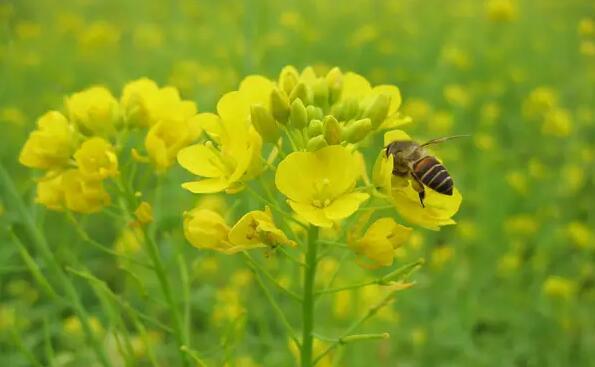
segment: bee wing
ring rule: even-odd
[[[465,137],[469,137],[472,135],[465,134],[463,135],[455,135],[451,136],[443,137],[432,139],[420,145],[421,147],[426,146],[433,144],[438,144],[443,142],[449,140],[457,138]]]

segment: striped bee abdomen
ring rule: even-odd
[[[452,195],[453,191],[453,181],[451,177],[444,166],[433,157],[429,156],[426,156],[413,164],[413,172],[415,175],[423,184],[439,193],[447,195]]]

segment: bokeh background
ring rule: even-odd
[[[341,358],[320,365],[353,366],[595,366],[595,143],[595,4],[586,0],[320,1],[200,1],[0,0],[0,158],[44,230],[53,249],[67,264],[83,264],[125,299],[157,318],[164,317],[154,276],[135,268],[134,277],[112,258],[84,245],[63,215],[46,212],[33,204],[34,173],[18,165],[17,154],[39,115],[62,105],[63,97],[94,84],[106,85],[117,95],[126,82],[143,76],[178,87],[184,98],[196,101],[200,111],[213,111],[218,96],[235,88],[244,75],[258,73],[273,78],[287,64],[324,71],[334,66],[362,74],[374,84],[397,84],[403,96],[403,111],[414,119],[407,132],[420,139],[453,134],[472,134],[471,138],[454,141],[437,148],[465,199],[455,225],[436,233],[418,229],[409,244],[398,252],[400,262],[425,257],[428,263],[415,277],[418,285],[404,293],[363,330],[371,332],[390,331],[388,340],[349,345]],[[179,213],[178,217],[162,218],[167,236],[164,244],[169,268],[175,275],[177,257],[166,249],[180,247],[189,269],[193,315],[192,346],[215,365],[244,366],[290,366],[294,363],[288,343],[247,267],[239,259],[196,250],[187,245],[180,234],[179,217],[194,198],[178,190],[183,173],[176,169],[162,183],[167,201],[162,213]],[[51,301],[31,276],[6,228],[20,221],[4,187],[0,188],[0,364],[4,366],[30,366],[29,351],[44,365],[76,366],[95,361],[80,332],[80,322],[66,308]],[[124,365],[113,336],[128,334],[136,365],[150,365],[147,349],[134,331],[116,323],[106,304],[86,279],[73,276],[96,331],[118,365]],[[359,291],[338,293],[319,304],[321,329],[331,334],[345,326],[382,291],[370,286]],[[82,219],[96,240],[137,257],[138,245],[108,214],[95,214]],[[147,323],[155,354],[162,365],[173,365],[175,351],[168,333]],[[368,273],[349,263],[340,272],[338,283],[348,284],[363,278]],[[267,265],[287,284],[298,279],[270,258]],[[321,266],[321,282],[337,265],[340,259],[330,257]],[[230,206],[221,198],[208,198],[209,205]],[[42,271],[45,265],[31,250]],[[291,319],[300,320],[297,308]]]

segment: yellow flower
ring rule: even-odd
[[[517,15],[517,6],[515,1],[511,0],[489,0],[486,4],[486,14],[489,20],[495,22],[503,22],[513,20]]]
[[[577,290],[577,286],[576,282],[570,279],[564,277],[551,275],[547,278],[543,285],[543,292],[548,296],[552,298],[557,298],[565,300],[570,300],[575,294]]]
[[[268,246],[274,248],[280,245],[296,246],[295,242],[288,239],[286,235],[279,229],[275,225],[269,208],[266,208],[265,211],[252,211],[244,215],[233,227],[229,233],[229,241],[234,245],[248,249],[252,248]]]
[[[558,105],[558,96],[555,90],[549,87],[541,86],[531,91],[529,95],[523,103],[523,114],[529,119],[535,119],[543,116],[552,109]]]
[[[96,86],[87,89],[77,93],[65,99],[65,105],[69,118],[73,122],[80,128],[83,133],[91,135],[106,135],[114,132],[119,120],[119,108],[118,103],[109,90],[104,87]]]
[[[289,198],[288,203],[296,213],[309,223],[322,227],[331,227],[334,221],[340,220],[348,217],[356,211],[362,202],[368,199],[369,195],[365,193],[352,192],[359,174],[358,165],[355,156],[342,146],[335,145],[325,147],[315,152],[294,152],[287,156],[278,166],[275,178],[275,183],[280,192]]]
[[[187,240],[195,247],[201,249],[211,249],[223,252],[229,248],[228,239],[229,228],[222,216],[218,213],[208,209],[196,208],[192,210],[184,213],[184,233]]]
[[[154,218],[153,217],[153,212],[152,207],[149,202],[144,201],[139,204],[134,213],[139,223],[143,224],[147,224],[152,222]]]
[[[142,78],[131,82],[126,85],[123,90],[120,102],[124,119],[127,124],[136,126],[149,127],[162,120],[187,120],[196,115],[197,109],[194,102],[181,99],[178,90],[173,87],[169,87],[159,88],[155,82],[146,78]]]
[[[54,111],[49,111],[38,119],[37,124],[37,129],[31,133],[28,139],[22,149],[19,156],[19,162],[27,167],[47,169],[57,168],[66,164],[71,156],[76,144],[75,133],[68,121],[60,112]]]
[[[576,221],[569,223],[566,227],[566,233],[569,238],[577,247],[585,249],[594,248],[595,244],[593,240],[593,236],[592,232],[588,226],[583,223]]]
[[[49,209],[59,211],[64,210],[65,204],[65,196],[62,184],[62,174],[57,172],[49,171],[37,184],[36,196],[35,201]]]
[[[203,177],[199,180],[185,183],[181,186],[194,193],[214,193],[224,191],[231,193],[241,191],[244,186],[244,182],[258,175],[261,169],[260,154],[262,146],[262,140],[260,136],[249,124],[246,115],[233,116],[233,104],[228,99],[234,97],[228,93],[218,102],[218,110],[221,117],[208,113],[199,114],[197,118],[201,126],[213,141],[209,141],[203,144],[198,144],[187,147],[179,151],[177,158],[180,165],[191,173]]]
[[[99,211],[110,203],[110,196],[105,190],[101,181],[88,181],[79,170],[71,169],[64,172],[62,176],[62,188],[64,191],[66,207],[71,211],[83,213],[90,213]]]
[[[401,246],[408,239],[412,229],[401,225],[397,223],[391,218],[385,217],[377,220],[371,224],[363,236],[355,241],[349,243],[350,247],[358,254],[371,260],[374,265],[383,266],[388,266],[392,265],[394,257],[394,250]]]
[[[414,224],[433,230],[439,230],[439,227],[446,225],[455,224],[455,222],[452,218],[457,212],[463,199],[460,193],[455,186],[452,196],[441,194],[425,186],[425,191],[426,195],[424,201],[425,208],[420,205],[418,192],[414,190],[410,181],[399,177],[391,176],[392,170],[392,164],[390,159],[387,159],[385,155],[381,155],[378,159],[386,161],[376,164],[378,172],[374,174],[377,178],[373,181],[378,187],[382,188],[384,192],[390,195],[390,199],[401,216],[408,221]],[[398,130],[394,130],[386,133],[384,137],[385,146],[395,140],[412,140],[405,132]]]
[[[99,137],[94,137],[85,141],[74,154],[74,158],[76,162],[80,172],[86,180],[101,180],[110,177],[115,177],[118,173],[118,160],[114,149],[110,143],[104,139]]]
[[[183,148],[194,142],[202,133],[197,116],[184,120],[161,120],[154,124],[149,130],[145,139],[145,147],[152,162],[158,172],[163,172],[173,164],[179,151]]]
[[[556,108],[546,113],[545,120],[542,126],[542,134],[549,135],[559,137],[565,137],[569,135],[572,131],[572,121],[570,113],[566,110],[561,108]]]

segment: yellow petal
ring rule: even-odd
[[[343,84],[343,90],[341,96],[342,100],[350,99],[354,99],[359,100],[361,99],[370,93],[371,89],[370,83],[366,79],[360,75],[352,72],[349,72],[344,75]]]
[[[368,199],[369,195],[366,193],[350,193],[341,196],[333,201],[330,205],[324,208],[324,212],[326,217],[330,219],[335,220],[343,219],[350,216],[352,214],[358,209],[360,204]]]
[[[288,200],[288,203],[293,210],[297,213],[299,217],[312,224],[316,226],[328,228],[333,226],[333,221],[326,217],[324,213],[323,209],[315,207],[311,205]]]
[[[408,134],[401,130],[390,130],[392,131],[387,131],[384,135],[384,146],[386,146],[392,142],[396,140],[405,141],[410,141],[412,140],[410,136]]]
[[[395,206],[400,215],[408,221],[426,228],[439,231],[439,227],[455,223],[452,217],[459,209],[462,199],[460,192],[455,188],[452,196],[444,195],[436,192],[426,187],[425,208],[421,206],[417,192],[410,186],[394,188],[392,194]]]
[[[375,96],[380,94],[384,94],[390,96],[391,100],[388,115],[389,116],[395,113],[399,108],[401,106],[402,100],[399,88],[393,85],[380,85],[373,88],[371,92],[371,95]]]
[[[250,112],[248,101],[237,91],[233,91],[222,96],[217,104],[217,111],[219,115],[224,122],[240,122],[245,124],[248,121]],[[233,130],[229,128],[228,132],[232,132]]]
[[[196,144],[182,149],[178,152],[177,157],[178,163],[187,170],[196,175],[206,177],[219,177],[223,175],[221,159],[212,148],[200,144]]]
[[[202,180],[190,182],[183,183],[182,187],[187,190],[194,193],[215,193],[220,192],[226,189],[229,184],[224,178],[208,178]]]
[[[256,104],[260,104],[265,106],[269,106],[270,96],[274,85],[271,81],[264,77],[259,75],[250,75],[243,79],[240,85],[239,91],[246,100],[249,105]]]

